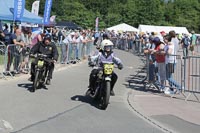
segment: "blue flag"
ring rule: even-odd
[[[52,5],[52,0],[46,0],[45,6],[44,17],[44,24],[49,24],[50,18],[51,9]]]
[[[19,20],[20,21],[23,16],[24,12],[25,4],[25,0],[14,0],[14,20]]]
[[[3,31],[1,20],[0,21],[0,31]]]

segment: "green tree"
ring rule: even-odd
[[[94,0],[53,0],[52,10],[51,15],[56,15],[56,21],[65,20],[74,22],[85,28],[95,28],[95,21],[96,17],[99,17],[99,28],[105,28],[121,23],[126,23],[136,27],[140,24],[159,25],[184,26],[185,26],[190,30],[200,31],[200,0],[190,0],[192,1],[186,0]],[[46,0],[40,0],[40,6],[39,15],[43,18],[45,3]],[[26,0],[26,8],[31,11],[31,7],[34,0]]]
[[[137,9],[136,14],[137,14],[136,19],[137,20],[136,23],[137,25],[141,24],[154,25],[159,25],[163,19],[164,13],[162,6],[162,1],[160,0],[147,0],[149,1],[143,0],[135,0]]]

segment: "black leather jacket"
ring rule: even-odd
[[[39,42],[33,46],[30,52],[30,54],[36,54],[38,53],[47,55],[48,57],[49,58],[57,61],[58,60],[58,56],[59,56],[57,48],[55,44],[51,42],[49,45],[47,45],[42,42]]]

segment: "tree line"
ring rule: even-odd
[[[126,23],[135,27],[137,27],[141,24],[151,25],[170,26],[181,26],[186,27],[189,31],[193,30],[199,33],[200,29],[200,0],[53,0],[52,10],[51,15],[56,15],[56,21],[64,21],[62,20],[72,21],[84,28],[89,28],[94,29],[95,25],[95,21],[96,17],[99,17],[99,28],[106,28],[118,24],[122,23]],[[44,12],[45,2],[47,0],[40,0],[40,6],[39,15],[43,16]],[[26,0],[26,9],[31,10],[31,7],[34,0]]]

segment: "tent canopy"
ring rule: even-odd
[[[173,30],[177,33],[182,34],[182,33],[189,34],[189,33],[186,27],[179,27],[165,26],[160,26],[146,25],[139,25],[139,28],[138,28],[140,32],[150,32],[148,33],[153,32],[161,33],[159,32],[163,31],[166,33],[169,33],[169,31]]]
[[[109,28],[106,29],[110,31],[112,30],[117,31],[127,31],[136,32],[140,31],[136,28],[127,24],[123,23],[121,24],[119,24],[115,26],[113,26]]]
[[[12,11],[14,7],[14,0],[0,0],[0,20],[8,20],[13,21],[13,15]],[[24,22],[32,23],[36,23],[40,24],[43,23],[43,18],[40,17],[32,13],[25,9],[24,8],[24,13],[22,18],[21,21]]]
[[[77,29],[81,29],[81,27],[74,23],[69,21],[61,21],[59,22],[58,23],[57,21],[56,26],[60,27],[64,27],[68,29],[74,29],[72,30]]]

